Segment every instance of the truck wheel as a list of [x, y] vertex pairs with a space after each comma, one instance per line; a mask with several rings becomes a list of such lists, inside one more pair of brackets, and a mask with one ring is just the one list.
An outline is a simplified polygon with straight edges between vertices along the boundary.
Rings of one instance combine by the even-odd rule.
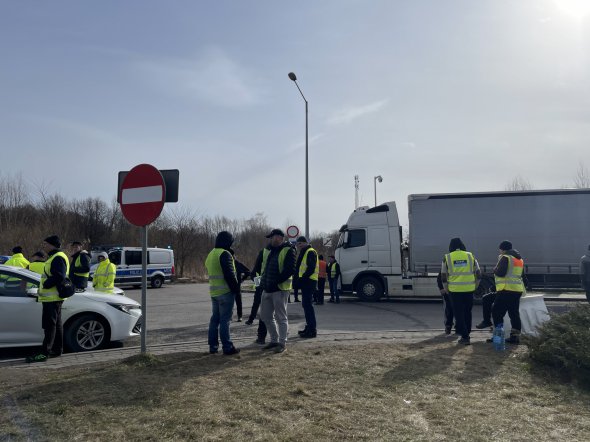
[[383, 284], [379, 280], [378, 278], [371, 276], [366, 276], [361, 279], [357, 284], [357, 294], [362, 301], [378, 301], [384, 294]]
[[491, 293], [495, 291], [495, 284], [492, 278], [484, 276], [474, 294], [474, 303], [480, 304], [484, 295]]
[[64, 342], [67, 348], [74, 352], [79, 352], [96, 350], [105, 346], [109, 341], [109, 329], [104, 319], [92, 314], [87, 314], [75, 319], [64, 331]]
[[151, 279], [151, 286], [154, 288], [161, 288], [164, 282], [162, 277], [160, 276], [156, 276]]

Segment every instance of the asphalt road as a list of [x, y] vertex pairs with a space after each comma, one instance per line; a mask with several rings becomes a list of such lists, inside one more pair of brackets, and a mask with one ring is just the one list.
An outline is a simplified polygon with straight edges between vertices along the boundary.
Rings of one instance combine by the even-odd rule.
[[[315, 306], [319, 333], [324, 333], [348, 331], [378, 331], [407, 330], [412, 331], [443, 328], [442, 302], [438, 300], [385, 300], [375, 303], [365, 303], [352, 296], [342, 297], [340, 304], [327, 303], [327, 295], [325, 305]], [[205, 338], [210, 316], [211, 307], [207, 284], [177, 284], [167, 285], [160, 289], [149, 289], [147, 293], [147, 344], [155, 344], [188, 341]], [[291, 335], [305, 325], [303, 310], [300, 303], [291, 303], [288, 307]], [[255, 339], [256, 333], [256, 325], [248, 326], [243, 322], [232, 322], [231, 331], [233, 335]], [[546, 301], [550, 314], [563, 312], [577, 303], [576, 302]], [[18, 357], [29, 354], [31, 349], [0, 349], [0, 360]], [[243, 293], [243, 321], [247, 319], [252, 305], [253, 293]], [[141, 289], [125, 289], [126, 295], [141, 302]], [[473, 309], [473, 321], [474, 325], [481, 320], [481, 306], [475, 305]], [[139, 338], [133, 338], [121, 343], [115, 343], [114, 347], [139, 345]], [[234, 320], [236, 315], [234, 308]]]

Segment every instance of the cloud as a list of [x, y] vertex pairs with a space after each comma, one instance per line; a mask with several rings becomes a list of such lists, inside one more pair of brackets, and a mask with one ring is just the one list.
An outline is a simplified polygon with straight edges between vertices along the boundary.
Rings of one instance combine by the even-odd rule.
[[416, 144], [413, 142], [410, 141], [400, 142], [400, 146], [405, 149], [412, 149], [416, 148]]
[[[305, 140], [301, 141], [300, 141], [293, 144], [287, 149], [287, 153], [289, 154], [293, 152], [297, 151], [305, 147]], [[314, 144], [324, 136], [324, 133], [317, 133], [319, 134], [314, 135], [309, 138], [308, 142], [309, 146]]]
[[137, 65], [147, 79], [165, 92], [176, 95], [187, 96], [215, 105], [223, 107], [237, 108], [251, 106], [261, 102], [265, 93], [255, 72], [232, 59], [224, 52], [217, 48], [212, 48], [203, 52], [196, 60], [176, 59], [165, 59], [139, 62]]
[[337, 111], [327, 120], [328, 124], [336, 125], [341, 124], [348, 124], [357, 119], [366, 115], [380, 111], [388, 102], [390, 100], [386, 99], [365, 105], [354, 107], [347, 107]]

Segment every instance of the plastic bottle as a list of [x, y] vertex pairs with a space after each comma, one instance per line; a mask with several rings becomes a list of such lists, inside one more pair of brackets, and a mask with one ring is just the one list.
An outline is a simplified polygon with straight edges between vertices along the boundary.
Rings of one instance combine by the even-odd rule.
[[505, 349], [505, 340], [503, 324], [501, 323], [496, 326], [493, 333], [493, 339], [492, 337], [494, 348], [497, 351], [504, 351]]

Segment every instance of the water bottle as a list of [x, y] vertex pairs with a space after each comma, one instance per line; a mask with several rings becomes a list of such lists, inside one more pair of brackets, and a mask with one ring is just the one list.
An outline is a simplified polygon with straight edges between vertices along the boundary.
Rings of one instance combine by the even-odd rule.
[[505, 340], [503, 324], [502, 322], [495, 327], [492, 340], [493, 340], [494, 349], [497, 351], [504, 351], [505, 349]]

